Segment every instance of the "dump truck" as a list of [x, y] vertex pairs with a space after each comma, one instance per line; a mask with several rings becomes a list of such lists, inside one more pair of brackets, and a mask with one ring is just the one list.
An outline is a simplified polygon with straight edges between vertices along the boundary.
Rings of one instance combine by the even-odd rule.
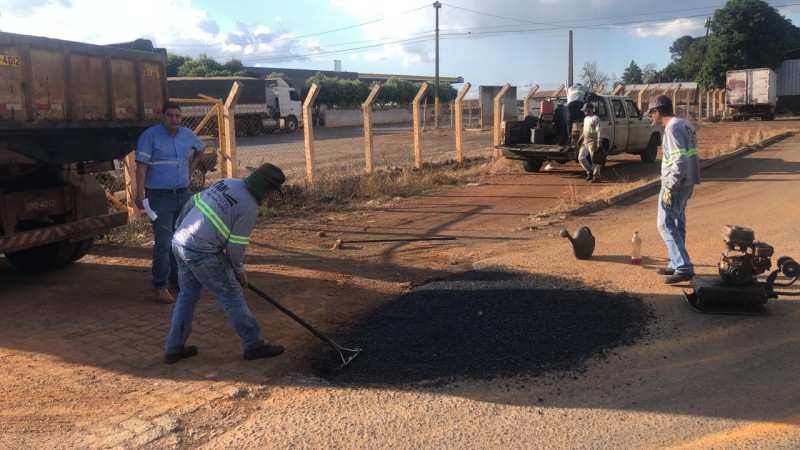
[[[236, 136], [241, 137], [284, 131], [291, 133], [304, 126], [300, 93], [290, 86], [282, 79], [264, 79], [245, 77], [227, 76], [229, 77], [168, 77], [168, 91], [171, 99], [204, 97], [226, 100], [236, 80], [242, 84], [242, 91], [233, 110]], [[207, 115], [207, 107], [190, 105], [182, 108], [183, 119], [189, 123], [195, 123]]]
[[[521, 160], [524, 170], [528, 172], [538, 172], [544, 163], [551, 162], [562, 164], [578, 160], [579, 152], [577, 141], [582, 127], [582, 123], [574, 123], [570, 130], [566, 99], [562, 97], [553, 97], [541, 101], [538, 116], [528, 116], [522, 121], [505, 121], [500, 148], [507, 159]], [[626, 153], [639, 155], [642, 163], [651, 163], [655, 161], [661, 138], [661, 129], [646, 118], [632, 99], [623, 96], [590, 94], [586, 101], [593, 104], [595, 112], [600, 120], [603, 138], [601, 144], [607, 155], [613, 155]]]
[[731, 70], [726, 73], [726, 88], [727, 100], [726, 104], [734, 121], [746, 120], [750, 118], [758, 118], [762, 120], [773, 120], [777, 101], [777, 74], [769, 68], [759, 68], [757, 69]]
[[41, 271], [65, 265], [81, 258], [89, 251], [96, 237], [128, 222], [128, 212], [110, 208], [106, 193], [93, 174], [114, 169], [114, 161], [122, 159], [135, 148], [139, 136], [146, 128], [159, 122], [162, 106], [167, 97], [165, 71], [166, 51], [153, 48], [152, 43], [142, 39], [123, 44], [97, 45], [33, 36], [0, 32], [0, 251], [13, 266], [25, 271]]

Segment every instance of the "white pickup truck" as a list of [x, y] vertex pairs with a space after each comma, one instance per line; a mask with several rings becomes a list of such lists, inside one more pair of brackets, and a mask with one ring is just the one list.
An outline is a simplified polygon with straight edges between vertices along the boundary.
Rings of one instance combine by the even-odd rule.
[[[539, 117], [529, 116], [523, 121], [510, 121], [505, 123], [504, 138], [500, 146], [506, 159], [522, 160], [524, 170], [531, 172], [538, 172], [544, 163], [550, 161], [562, 164], [572, 161], [577, 161], [579, 149], [576, 144], [577, 138], [568, 131], [568, 116], [565, 98], [553, 98], [541, 101]], [[661, 129], [644, 116], [632, 99], [622, 96], [590, 94], [586, 102], [594, 104], [596, 113], [600, 119], [603, 137], [602, 144], [608, 156], [625, 153], [640, 155], [642, 163], [651, 163], [655, 161], [661, 138]]]

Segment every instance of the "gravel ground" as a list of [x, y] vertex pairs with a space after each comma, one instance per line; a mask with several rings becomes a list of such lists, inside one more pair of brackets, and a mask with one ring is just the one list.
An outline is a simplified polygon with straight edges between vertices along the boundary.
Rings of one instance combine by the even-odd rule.
[[655, 317], [639, 298], [619, 293], [607, 293], [568, 279], [545, 275], [517, 273], [495, 268], [487, 270], [477, 270], [435, 281], [417, 288], [368, 317], [345, 337], [342, 342], [357, 343], [364, 351], [344, 370], [326, 376], [336, 383], [396, 385], [411, 383], [438, 383], [469, 379], [490, 379], [502, 376], [537, 376], [549, 370], [582, 372], [587, 360], [618, 346], [631, 344], [644, 335], [647, 324]]

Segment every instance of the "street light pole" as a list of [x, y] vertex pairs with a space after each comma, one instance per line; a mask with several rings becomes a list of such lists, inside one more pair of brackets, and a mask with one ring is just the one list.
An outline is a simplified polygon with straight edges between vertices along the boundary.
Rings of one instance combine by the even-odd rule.
[[442, 6], [439, 1], [435, 1], [433, 4], [436, 14], [435, 39], [435, 70], [434, 93], [434, 127], [438, 132], [439, 124], [439, 10]]

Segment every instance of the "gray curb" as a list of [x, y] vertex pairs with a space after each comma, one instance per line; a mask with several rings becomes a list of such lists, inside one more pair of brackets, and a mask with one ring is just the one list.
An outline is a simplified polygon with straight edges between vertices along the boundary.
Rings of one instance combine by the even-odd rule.
[[[617, 204], [623, 201], [643, 194], [660, 187], [661, 181], [659, 177], [645, 184], [611, 197], [606, 200], [599, 200], [577, 208], [566, 213], [572, 215], [583, 215], [600, 210], [606, 207]], [[793, 132], [785, 132], [750, 146], [746, 146], [720, 156], [699, 162], [701, 171], [714, 165], [749, 152], [764, 148], [793, 135]]]

